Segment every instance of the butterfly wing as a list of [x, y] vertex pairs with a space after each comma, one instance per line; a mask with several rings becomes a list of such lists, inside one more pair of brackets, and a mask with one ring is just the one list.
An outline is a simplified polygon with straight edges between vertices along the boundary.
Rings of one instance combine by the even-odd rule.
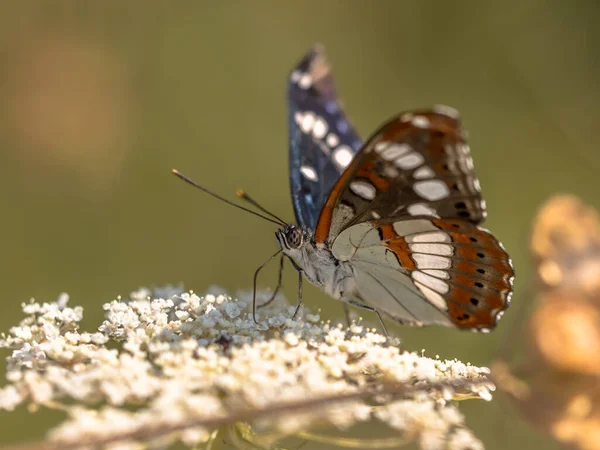
[[428, 215], [434, 217], [461, 218], [476, 224], [482, 222], [486, 215], [486, 207], [481, 195], [480, 184], [474, 172], [473, 161], [456, 111], [448, 107], [437, 106], [433, 110], [402, 114], [392, 119], [371, 137], [333, 187], [321, 213], [315, 233], [317, 242], [332, 242], [342, 229], [350, 225], [384, 217], [391, 217]]
[[319, 214], [331, 189], [362, 144], [355, 131], [348, 121], [337, 98], [332, 75], [323, 50], [320, 46], [315, 46], [301, 61], [292, 72], [289, 78], [288, 93], [289, 110], [290, 174], [292, 197], [297, 223], [302, 227], [310, 231], [314, 230]]
[[356, 292], [363, 302], [401, 323], [420, 325], [425, 324], [440, 324], [462, 328], [492, 329], [509, 303], [514, 273], [507, 253], [492, 234], [471, 222], [460, 219], [439, 219], [422, 216], [413, 218], [385, 219], [353, 225], [343, 231], [333, 243], [332, 252], [336, 258], [351, 264], [356, 284]]
[[493, 328], [509, 302], [514, 274], [509, 257], [499, 242], [488, 231], [477, 226], [485, 218], [486, 210], [457, 112], [444, 106], [431, 110], [400, 115], [383, 126], [364, 146], [334, 186], [322, 211], [315, 233], [315, 241], [320, 245], [329, 244], [336, 259], [350, 263], [356, 284], [355, 293], [365, 303], [401, 323], [422, 324], [438, 324], [483, 330]]

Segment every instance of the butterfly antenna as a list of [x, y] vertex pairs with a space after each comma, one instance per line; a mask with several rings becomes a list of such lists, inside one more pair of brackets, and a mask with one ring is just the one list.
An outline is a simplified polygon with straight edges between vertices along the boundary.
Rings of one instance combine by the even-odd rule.
[[250, 209], [246, 208], [227, 199], [205, 188], [181, 173], [174, 168], [172, 171], [173, 174], [189, 184], [220, 200], [232, 206], [250, 213], [263, 219], [278, 225], [283, 225], [281, 223], [271, 218], [258, 213]]
[[242, 199], [249, 202], [251, 204], [257, 208], [261, 211], [277, 220], [283, 225], [287, 225], [287, 223], [283, 220], [274, 214], [267, 210], [259, 204], [252, 198], [243, 190], [241, 189], [236, 190], [236, 195]]

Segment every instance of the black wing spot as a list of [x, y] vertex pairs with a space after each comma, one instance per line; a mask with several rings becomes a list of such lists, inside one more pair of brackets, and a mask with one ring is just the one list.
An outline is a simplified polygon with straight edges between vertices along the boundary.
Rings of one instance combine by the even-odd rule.
[[467, 211], [459, 211], [458, 214], [459, 217], [461, 217], [465, 218], [470, 217], [470, 213]]
[[478, 271], [476, 272], [483, 274], [485, 274], [485, 270], [480, 268], [475, 270]]
[[471, 242], [474, 242], [475, 243], [479, 241], [475, 238], [473, 237], [470, 237]]
[[458, 202], [454, 204], [457, 209], [464, 209], [466, 208], [466, 204], [463, 202]]
[[460, 225], [456, 223], [452, 223], [452, 227], [456, 228], [460, 228]]
[[477, 306], [479, 304], [479, 300], [475, 298], [470, 298], [470, 303], [475, 306]]
[[480, 252], [475, 255], [480, 258], [484, 258], [485, 256], [485, 254]]
[[484, 286], [483, 284], [479, 282], [475, 282], [474, 285], [479, 288], [483, 288]]

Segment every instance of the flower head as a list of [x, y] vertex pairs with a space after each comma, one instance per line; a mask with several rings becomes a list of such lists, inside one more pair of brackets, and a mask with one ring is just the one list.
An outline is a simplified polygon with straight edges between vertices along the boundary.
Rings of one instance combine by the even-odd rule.
[[[0, 346], [13, 349], [7, 365], [8, 384], [0, 390], [0, 408], [10, 410], [22, 403], [63, 408], [69, 417], [48, 435], [55, 443], [108, 442], [136, 448], [154, 438], [179, 440], [190, 446], [211, 441], [223, 424], [250, 422], [256, 440], [265, 446], [281, 438], [317, 427], [334, 426], [343, 430], [359, 422], [379, 420], [403, 432], [405, 438], [417, 440], [425, 448], [482, 448], [464, 424], [463, 417], [451, 400], [459, 395], [489, 399], [493, 386], [485, 377], [489, 370], [468, 365], [455, 360], [443, 361], [400, 350], [398, 339], [385, 336], [356, 322], [348, 326], [327, 322], [308, 312], [296, 320], [291, 319], [295, 307], [280, 298], [258, 311], [259, 327], [252, 320], [250, 296], [203, 295], [163, 289], [159, 297], [148, 290], [139, 290], [125, 300], [119, 299], [104, 305], [107, 317], [95, 332], [80, 331], [81, 307], [70, 308], [64, 296], [54, 303], [30, 303], [22, 306], [26, 317], [0, 341]], [[268, 299], [268, 293], [259, 293], [259, 303]]]

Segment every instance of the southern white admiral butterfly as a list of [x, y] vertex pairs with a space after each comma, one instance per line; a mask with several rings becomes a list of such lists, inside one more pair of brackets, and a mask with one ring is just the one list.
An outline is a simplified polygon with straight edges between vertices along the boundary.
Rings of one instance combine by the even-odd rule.
[[[501, 243], [489, 232], [478, 225], [486, 216], [486, 207], [457, 111], [447, 106], [437, 106], [427, 110], [402, 113], [386, 123], [363, 144], [348, 121], [336, 96], [332, 74], [322, 49], [317, 46], [307, 54], [291, 73], [288, 89], [290, 140], [290, 174], [293, 205], [298, 225], [290, 225], [266, 211], [244, 193], [237, 194], [277, 220], [267, 219], [284, 226], [275, 233], [281, 249], [266, 262], [282, 252], [299, 272], [299, 307], [301, 303], [301, 282], [303, 277], [336, 299], [374, 311], [398, 323], [418, 326], [436, 324], [483, 331], [492, 329], [509, 304], [514, 274], [511, 262]], [[175, 170], [176, 175], [195, 184]]]

